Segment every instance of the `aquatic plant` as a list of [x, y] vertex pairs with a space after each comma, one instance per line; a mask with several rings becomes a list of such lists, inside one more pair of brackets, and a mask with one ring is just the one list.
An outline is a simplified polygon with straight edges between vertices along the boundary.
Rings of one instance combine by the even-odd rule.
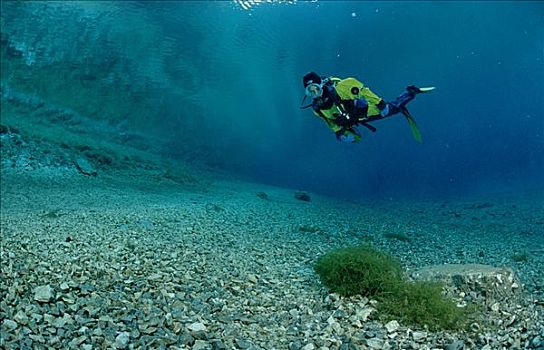
[[382, 303], [380, 303], [379, 308], [387, 319], [395, 319], [403, 321], [408, 324], [414, 324], [428, 327], [433, 330], [440, 329], [461, 329], [466, 323], [468, 314], [465, 310], [458, 307], [453, 301], [446, 298], [442, 293], [443, 286], [439, 283], [418, 281], [420, 282], [411, 282], [405, 281], [397, 284], [397, 290], [392, 291], [389, 295], [381, 299]]
[[385, 318], [402, 320], [409, 324], [414, 324], [428, 327], [432, 329], [456, 329], [461, 327], [466, 323], [467, 315], [464, 310], [457, 307], [453, 301], [446, 298], [442, 293], [442, 286], [437, 283], [408, 281], [399, 262], [387, 253], [381, 252], [368, 245], [339, 249], [326, 253], [318, 259], [315, 265], [315, 270], [320, 277], [322, 283], [332, 291], [344, 296], [361, 295], [379, 300], [378, 308]]
[[399, 263], [386, 253], [380, 252], [368, 245], [339, 249], [330, 252], [320, 257], [317, 261], [315, 266], [315, 270], [320, 277], [323, 284], [334, 292], [344, 296], [349, 296], [358, 294], [369, 297], [375, 297], [385, 293], [396, 288], [396, 284], [401, 280], [402, 270], [400, 263]]

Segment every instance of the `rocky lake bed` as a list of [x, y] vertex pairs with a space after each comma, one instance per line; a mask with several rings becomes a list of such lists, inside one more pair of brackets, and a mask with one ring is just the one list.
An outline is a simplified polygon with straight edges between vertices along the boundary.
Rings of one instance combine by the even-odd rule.
[[[0, 347], [7, 349], [71, 348], [76, 349], [306, 349], [544, 349], [544, 212], [540, 196], [532, 194], [445, 200], [347, 202], [300, 191], [234, 180], [226, 176], [132, 156], [120, 157], [103, 150], [74, 148], [33, 139], [6, 128], [2, 132], [2, 175], [1, 209], [2, 248], [0, 323]], [[378, 302], [364, 297], [340, 297], [323, 287], [313, 268], [316, 259], [332, 249], [368, 243], [398, 259], [412, 278], [438, 278], [446, 282], [445, 292], [462, 307], [473, 302], [479, 306], [482, 314], [462, 331], [434, 330], [380, 317]]]

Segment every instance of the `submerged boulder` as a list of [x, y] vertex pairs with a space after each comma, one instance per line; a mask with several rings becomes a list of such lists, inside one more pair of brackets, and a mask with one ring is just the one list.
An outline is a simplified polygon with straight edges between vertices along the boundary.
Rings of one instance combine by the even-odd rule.
[[260, 191], [262, 192], [258, 192], [257, 191], [256, 196], [264, 200], [270, 199], [269, 198], [268, 193]]
[[78, 170], [85, 175], [92, 176], [96, 176], [97, 172], [93, 166], [86, 159], [82, 158], [78, 158], [75, 160], [75, 164]]
[[311, 199], [310, 195], [307, 192], [303, 191], [298, 191], [294, 193], [294, 198], [295, 198], [299, 200], [309, 202]]
[[445, 284], [447, 292], [462, 295], [471, 296], [472, 299], [479, 299], [483, 301], [487, 304], [502, 300], [510, 299], [519, 296], [521, 292], [521, 283], [511, 268], [500, 268], [488, 265], [476, 264], [446, 264], [423, 267], [417, 270], [411, 274], [414, 279], [419, 280], [441, 282]]

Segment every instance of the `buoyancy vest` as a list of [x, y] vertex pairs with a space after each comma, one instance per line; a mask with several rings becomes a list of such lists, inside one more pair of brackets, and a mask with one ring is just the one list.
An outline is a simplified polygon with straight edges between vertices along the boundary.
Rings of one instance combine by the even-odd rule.
[[368, 108], [367, 115], [370, 116], [380, 114], [380, 110], [377, 106], [382, 99], [371, 91], [368, 87], [365, 87], [363, 83], [354, 78], [350, 77], [339, 81], [336, 83], [335, 88], [336, 91], [341, 100], [353, 100], [362, 98], [366, 100], [368, 104]]
[[321, 105], [318, 102], [314, 107], [314, 113], [323, 119], [324, 121], [331, 130], [335, 132], [339, 131], [343, 128], [336, 124], [335, 121], [336, 117], [342, 113], [342, 101], [348, 101], [358, 99], [365, 99], [368, 105], [367, 115], [370, 116], [379, 114], [380, 110], [377, 106], [381, 101], [382, 99], [371, 91], [371, 90], [362, 83], [356, 79], [351, 77], [343, 79], [332, 77], [325, 84], [324, 89], [333, 89], [328, 95], [336, 95], [327, 97], [333, 99], [332, 103], [325, 103]]

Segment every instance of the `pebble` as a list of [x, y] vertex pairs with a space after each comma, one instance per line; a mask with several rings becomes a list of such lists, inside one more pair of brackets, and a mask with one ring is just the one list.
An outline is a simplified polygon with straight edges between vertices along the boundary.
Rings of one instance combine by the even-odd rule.
[[297, 318], [299, 315], [299, 311], [296, 309], [292, 309], [288, 311], [290, 312], [288, 313], [292, 316], [290, 317]]
[[191, 349], [194, 350], [207, 350], [212, 348], [208, 342], [206, 341], [200, 340], [196, 340], [194, 343], [194, 344]]
[[241, 339], [236, 339], [235, 344], [238, 349], [249, 349], [252, 345], [251, 343], [245, 340]]
[[366, 307], [360, 310], [357, 310], [356, 315], [360, 320], [364, 322], [367, 321], [367, 320], [371, 313], [372, 313], [376, 310], [374, 308], [370, 307]]
[[302, 345], [300, 341], [296, 340], [291, 342], [290, 342], [288, 346], [288, 350], [300, 350], [302, 347]]
[[398, 322], [399, 321], [393, 320], [389, 322], [385, 325], [385, 329], [386, 328], [388, 333], [392, 333], [398, 330], [399, 326], [400, 326]]
[[18, 323], [22, 325], [26, 325], [28, 322], [28, 316], [21, 310], [20, 309], [14, 317], [14, 320]]
[[226, 350], [227, 348], [223, 342], [220, 340], [216, 339], [212, 341], [212, 349], [215, 350]]
[[371, 338], [366, 341], [368, 346], [373, 349], [382, 349], [384, 345], [384, 341], [382, 339], [376, 338]]
[[82, 173], [89, 176], [96, 176], [97, 172], [93, 166], [86, 159], [82, 158], [77, 158], [75, 162], [77, 169]]
[[49, 323], [53, 324], [51, 325], [57, 328], [62, 328], [67, 324], [74, 324], [75, 321], [73, 319], [69, 314], [64, 314], [64, 316], [63, 317], [54, 319]]
[[128, 346], [130, 338], [130, 334], [127, 332], [121, 332], [115, 339], [115, 346], [120, 349], [124, 349]]
[[427, 332], [419, 331], [414, 331], [412, 335], [413, 339], [418, 342], [426, 338], [427, 336]]
[[40, 335], [31, 334], [30, 333], [29, 338], [36, 342], [41, 343], [45, 343], [45, 339], [44, 337]]
[[18, 327], [17, 322], [14, 321], [9, 319], [5, 319], [2, 324], [4, 328], [8, 331], [11, 331], [17, 328]]
[[44, 314], [43, 317], [44, 322], [46, 322], [46, 323], [51, 325], [55, 320], [56, 322], [56, 318], [53, 315], [49, 314]]
[[462, 350], [464, 347], [464, 341], [462, 340], [456, 340], [450, 344], [446, 347], [446, 350]]
[[256, 283], [258, 282], [258, 278], [255, 275], [251, 274], [248, 277], [248, 281], [252, 283]]
[[85, 336], [80, 336], [80, 337], [74, 339], [69, 343], [72, 347], [73, 346], [77, 347], [87, 340], [87, 337]]
[[50, 302], [54, 297], [54, 291], [52, 287], [48, 285], [43, 285], [45, 286], [39, 286], [35, 288], [34, 293], [34, 300], [35, 300], [39, 302], [45, 302], [43, 303]]
[[542, 344], [542, 338], [541, 340], [540, 336], [536, 336], [532, 341], [531, 344], [532, 342], [533, 347], [537, 348], [541, 346]]
[[206, 331], [206, 327], [203, 323], [197, 322], [196, 322], [189, 325], [188, 328], [191, 332], [204, 332]]
[[139, 223], [144, 229], [149, 230], [153, 230], [155, 226], [154, 226], [153, 222], [147, 219], [142, 219], [144, 220], [140, 220]]
[[315, 349], [315, 345], [313, 343], [310, 343], [306, 344], [304, 347], [303, 346], [301, 350], [313, 350]]

